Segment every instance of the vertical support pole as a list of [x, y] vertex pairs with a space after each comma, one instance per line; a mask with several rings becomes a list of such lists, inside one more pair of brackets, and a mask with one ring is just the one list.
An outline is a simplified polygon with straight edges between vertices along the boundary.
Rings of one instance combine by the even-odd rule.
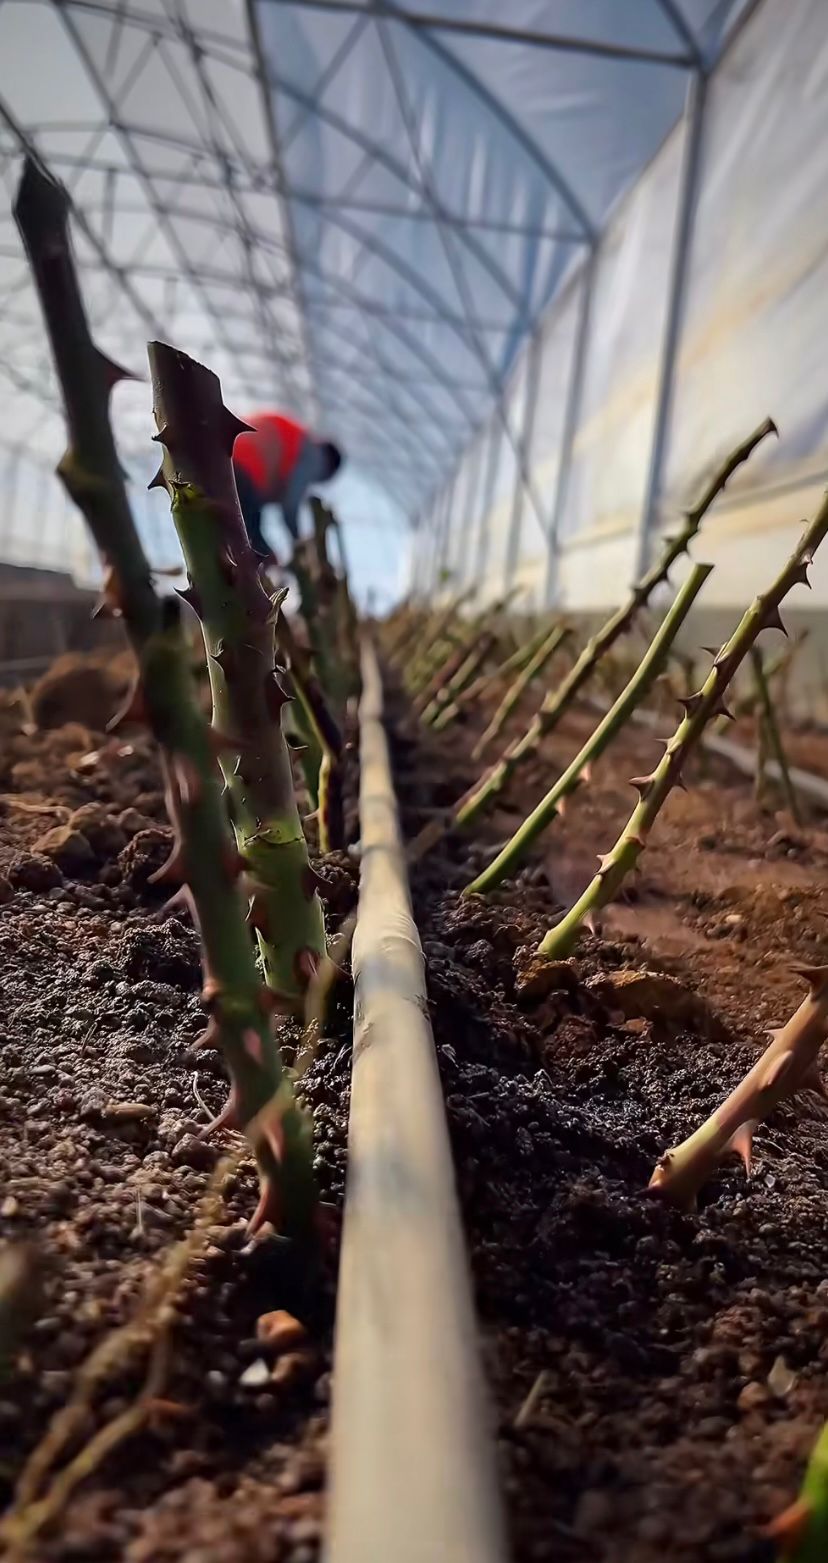
[[19, 446], [8, 450], [4, 487], [6, 491], [6, 500], [4, 508], [3, 533], [3, 553], [5, 558], [12, 558], [14, 553], [15, 516], [19, 483], [21, 452]]
[[[454, 502], [457, 487], [459, 467], [454, 473], [448, 485], [446, 504], [446, 512], [442, 532], [437, 577], [438, 590], [441, 583], [440, 577], [445, 570], [451, 570], [450, 557], [450, 541], [455, 519]], [[449, 589], [454, 590], [455, 583], [452, 576], [448, 583]]]
[[472, 544], [477, 505], [480, 497], [483, 461], [483, 453], [480, 440], [476, 438], [470, 448], [466, 458], [470, 463], [469, 477], [464, 503], [465, 519], [461, 542], [461, 556], [458, 573], [458, 589], [467, 587], [473, 570], [473, 551]]
[[493, 421], [489, 429], [486, 457], [486, 472], [483, 487], [475, 570], [477, 591], [482, 588], [487, 566], [490, 541], [490, 515], [497, 465], [503, 433], [501, 424], [497, 421]]
[[685, 111], [685, 134], [677, 197], [676, 226], [668, 284], [667, 309], [655, 401], [655, 417], [647, 478], [642, 506], [636, 555], [636, 580], [647, 567], [655, 527], [673, 402], [675, 372], [682, 321], [693, 226], [697, 202], [707, 84], [705, 76], [697, 70], [689, 80]]
[[430, 596], [434, 597], [439, 589], [439, 574], [443, 529], [446, 521], [448, 497], [448, 489], [446, 485], [441, 491], [436, 505], [429, 574], [430, 580], [428, 590]]
[[597, 248], [593, 247], [585, 260], [579, 292], [579, 304], [561, 439], [561, 450], [556, 486], [547, 539], [547, 566], [543, 597], [543, 604], [551, 607], [557, 586], [556, 575], [559, 532], [567, 504], [575, 434], [581, 405], [589, 336], [590, 319], [597, 259]]
[[526, 475], [530, 474], [530, 449], [534, 428], [540, 365], [540, 350], [538, 333], [534, 331], [525, 350], [527, 354], [526, 387], [523, 426], [519, 439], [521, 458], [517, 465], [512, 512], [510, 523], [505, 562], [503, 590], [505, 595], [511, 589], [519, 558], [522, 523], [527, 492]]

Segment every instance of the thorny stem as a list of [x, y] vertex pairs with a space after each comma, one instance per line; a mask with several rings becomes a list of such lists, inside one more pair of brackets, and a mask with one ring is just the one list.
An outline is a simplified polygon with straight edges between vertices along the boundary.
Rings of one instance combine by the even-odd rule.
[[556, 625], [543, 640], [529, 661], [520, 671], [498, 705], [490, 722], [472, 750], [472, 760], [480, 759], [487, 746], [499, 735], [519, 703], [526, 689], [551, 659], [570, 632], [568, 627]]
[[169, 810], [177, 841], [169, 866], [179, 871], [202, 939], [205, 1003], [211, 1016], [205, 1039], [221, 1049], [231, 1077], [231, 1098], [221, 1120], [242, 1129], [256, 1119], [251, 1135], [259, 1166], [261, 1197], [252, 1225], [284, 1219], [292, 1230], [307, 1229], [315, 1207], [310, 1131], [284, 1075], [270, 1027], [270, 996], [259, 980], [237, 884], [239, 865], [226, 829], [210, 731], [198, 708], [176, 599], [158, 599], [131, 513], [109, 421], [108, 392], [113, 380], [92, 343], [72, 258], [68, 229], [69, 202], [65, 190], [33, 160], [27, 158], [14, 210], [35, 277], [63, 394], [70, 444], [58, 470], [82, 512], [107, 567], [105, 600], [123, 618], [139, 663], [139, 679], [128, 709], [133, 716], [144, 715], [162, 750]]
[[692, 1208], [703, 1184], [728, 1151], [739, 1153], [749, 1173], [754, 1129], [783, 1099], [795, 1095], [800, 1089], [809, 1089], [828, 1096], [816, 1063], [828, 1029], [828, 967], [794, 967], [795, 971], [809, 982], [809, 993], [783, 1028], [771, 1032], [772, 1041], [749, 1072], [711, 1117], [680, 1145], [665, 1152], [652, 1175], [650, 1187], [675, 1204]]
[[681, 783], [682, 768], [711, 717], [723, 710], [723, 693], [761, 631], [770, 627], [783, 628], [778, 607], [793, 584], [808, 584], [807, 569], [814, 552], [828, 530], [828, 494], [813, 522], [808, 526], [795, 551], [768, 592], [757, 597], [742, 618], [730, 640], [719, 651], [708, 676], [699, 691], [682, 700], [687, 715], [667, 742], [664, 757], [651, 775], [632, 779], [641, 799], [611, 851], [600, 859], [600, 869], [577, 902], [556, 927], [549, 931], [539, 947], [539, 953], [552, 959], [568, 955], [577, 942], [585, 919], [613, 899], [627, 873], [635, 866], [654, 822], [673, 786]]
[[167, 488], [190, 580], [186, 596], [201, 620], [213, 699], [213, 721], [236, 839], [248, 877], [251, 923], [256, 931], [266, 982], [284, 1012], [300, 1012], [310, 976], [325, 952], [324, 921], [296, 802], [290, 757], [281, 724], [286, 699], [274, 658], [274, 621], [282, 600], [269, 597], [242, 519], [232, 469], [232, 447], [243, 426], [223, 405], [219, 380], [211, 371], [170, 346], [155, 341], [149, 345], [155, 418], [165, 455], [157, 481]]
[[821, 1432], [811, 1453], [799, 1498], [765, 1528], [764, 1534], [781, 1544], [781, 1563], [824, 1563], [828, 1553], [828, 1422]]
[[473, 679], [488, 658], [495, 642], [495, 637], [492, 632], [484, 630], [474, 639], [458, 669], [423, 713], [423, 722], [431, 725], [439, 732], [446, 724], [447, 715], [454, 702]]
[[531, 845], [556, 815], [563, 812], [564, 802], [587, 777], [590, 769], [625, 723], [632, 712], [651, 686], [666, 662], [671, 645], [713, 567], [707, 564], [694, 566], [629, 682], [571, 763], [493, 861], [465, 890], [466, 895], [488, 892], [514, 871], [524, 859]]
[[482, 674], [469, 685], [453, 705], [446, 717], [445, 725], [454, 720], [461, 712], [477, 702], [488, 690], [505, 678], [512, 674], [520, 673], [532, 659], [549, 634], [548, 628], [544, 627], [522, 644], [495, 668]]
[[674, 536], [667, 538], [661, 556], [631, 591], [628, 598], [587, 643], [582, 653], [558, 688], [547, 696], [525, 734], [507, 748], [503, 755], [462, 798], [455, 813], [454, 824], [466, 828], [507, 784], [516, 770], [537, 751], [544, 737], [551, 733], [590, 677], [603, 656], [627, 630], [659, 584], [667, 580], [671, 567], [689, 547], [705, 514], [734, 472], [768, 434], [777, 432], [773, 420], [767, 419], [728, 458], [709, 483], [697, 504], [686, 514], [684, 524]]
[[[765, 728], [767, 746], [778, 764], [785, 799], [792, 817], [798, 826], [802, 825], [802, 814], [796, 792], [792, 781], [785, 751], [775, 713], [761, 651], [754, 646], [751, 650], [751, 659], [759, 706], [760, 726]], [[757, 779], [760, 772], [757, 767]]]
[[341, 732], [304, 650], [297, 642], [287, 617], [281, 613], [276, 624], [276, 637], [289, 669], [291, 679], [308, 728], [320, 757], [317, 785], [318, 828], [320, 852], [325, 853], [344, 846], [344, 830], [342, 776], [343, 741]]

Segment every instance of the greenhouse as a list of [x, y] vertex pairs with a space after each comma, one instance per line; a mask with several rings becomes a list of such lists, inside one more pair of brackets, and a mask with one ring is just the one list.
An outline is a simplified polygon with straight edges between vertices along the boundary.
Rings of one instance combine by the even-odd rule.
[[828, 881], [828, 378], [823, 368], [828, 231], [820, 160], [828, 132], [826, 0], [139, 0], [0, 0], [0, 1555], [15, 1563], [818, 1563], [828, 1560]]

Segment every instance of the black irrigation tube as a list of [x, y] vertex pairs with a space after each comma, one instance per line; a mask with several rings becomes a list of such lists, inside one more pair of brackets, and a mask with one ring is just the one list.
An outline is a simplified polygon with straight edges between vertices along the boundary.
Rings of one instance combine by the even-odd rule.
[[383, 723], [382, 684], [373, 645], [363, 642], [360, 717], [360, 798], [361, 864], [359, 906], [353, 949], [355, 995], [348, 1175], [338, 1296], [334, 1363], [331, 1473], [326, 1563], [505, 1563], [507, 1553], [489, 1424], [478, 1358], [477, 1334], [443, 1101], [426, 998], [422, 949], [412, 914], [402, 839]]

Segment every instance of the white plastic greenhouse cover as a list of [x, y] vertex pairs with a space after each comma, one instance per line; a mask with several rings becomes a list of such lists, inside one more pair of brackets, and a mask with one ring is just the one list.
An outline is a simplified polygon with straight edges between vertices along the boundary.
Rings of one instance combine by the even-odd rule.
[[[812, 303], [821, 293], [817, 148], [824, 143], [822, 72], [828, 60], [821, 0], [566, 0], [269, 0], [0, 0], [0, 167], [11, 199], [23, 148], [33, 148], [68, 184], [76, 206], [75, 240], [94, 329], [104, 350], [140, 370], [147, 336], [161, 335], [210, 362], [237, 412], [280, 403], [342, 442], [349, 458], [339, 500], [364, 565], [399, 573], [401, 521], [415, 522], [414, 579], [430, 590], [442, 569], [484, 578], [491, 594], [511, 577], [585, 605], [613, 593], [641, 547], [641, 526], [750, 422], [755, 401], [776, 412], [791, 440], [751, 471], [766, 482], [769, 461], [813, 465], [819, 430], [813, 381], [778, 385], [777, 332], [797, 330], [809, 361], [820, 354]], [[84, 542], [50, 474], [64, 433], [38, 313], [8, 206], [0, 214], [0, 557], [84, 568]], [[136, 478], [150, 472], [148, 387], [139, 384], [116, 392], [117, 434]], [[158, 496], [137, 501], [148, 541], [160, 563], [175, 550]]]

